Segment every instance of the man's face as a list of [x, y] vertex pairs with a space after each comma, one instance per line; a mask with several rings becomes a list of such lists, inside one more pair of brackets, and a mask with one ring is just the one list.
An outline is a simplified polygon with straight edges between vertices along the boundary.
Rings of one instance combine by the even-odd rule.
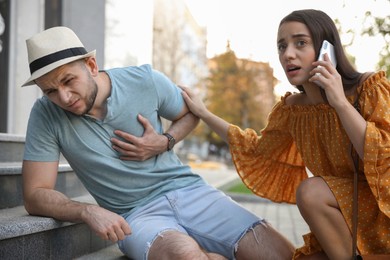
[[88, 113], [93, 107], [97, 94], [98, 88], [96, 83], [91, 74], [90, 68], [83, 58], [82, 59], [59, 67], [34, 81], [41, 89], [46, 96], [54, 103], [63, 109], [78, 115], [83, 115]]

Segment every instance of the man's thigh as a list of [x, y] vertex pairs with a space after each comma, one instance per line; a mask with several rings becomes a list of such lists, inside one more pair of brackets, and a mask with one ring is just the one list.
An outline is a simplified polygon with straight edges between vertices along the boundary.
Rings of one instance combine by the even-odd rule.
[[186, 231], [177, 222], [169, 204], [169, 203], [165, 197], [161, 197], [139, 209], [138, 209], [125, 219], [129, 224], [132, 231], [132, 234], [128, 236], [123, 240], [118, 242], [119, 247], [123, 253], [131, 259], [147, 259], [150, 248], [155, 240], [165, 232], [170, 231], [177, 231], [186, 234]]
[[240, 241], [238, 246], [238, 250], [236, 254], [237, 259], [292, 259], [294, 247], [286, 238], [273, 228], [269, 223], [263, 222], [261, 225], [257, 225], [246, 233], [244, 237]]
[[223, 193], [208, 185], [197, 185], [188, 187], [171, 192], [141, 208], [132, 214], [126, 219], [130, 225], [133, 233], [123, 241], [119, 242], [120, 249], [129, 257], [135, 259], [145, 259], [153, 242], [165, 232], [174, 230], [190, 236], [206, 251], [220, 254], [230, 259], [234, 259], [234, 253], [238, 245], [239, 240], [256, 224], [263, 221], [245, 209]]
[[206, 259], [221, 260], [226, 260], [228, 259], [218, 254], [208, 252], [200, 247], [198, 243], [191, 237], [185, 234], [175, 231], [166, 231], [157, 238], [153, 243], [149, 251], [148, 256], [148, 260], [163, 260], [182, 259], [187, 260], [191, 259], [200, 260]]
[[209, 252], [217, 253], [226, 257], [226, 258], [233, 259], [239, 240], [255, 225], [264, 221], [247, 210], [220, 191], [208, 185], [201, 185], [199, 186], [186, 188], [169, 193], [167, 197], [171, 205], [180, 226], [204, 249]]

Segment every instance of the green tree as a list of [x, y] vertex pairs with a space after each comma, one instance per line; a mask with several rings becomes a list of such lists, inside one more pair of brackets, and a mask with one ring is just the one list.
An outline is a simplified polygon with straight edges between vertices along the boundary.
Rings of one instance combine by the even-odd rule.
[[[340, 35], [344, 35], [346, 39], [350, 39], [343, 43], [344, 50], [345, 49], [353, 45], [355, 39], [356, 33], [354, 30], [350, 29], [349, 29], [345, 31], [342, 27], [341, 23], [339, 19], [335, 19], [335, 21], [334, 21]], [[347, 52], [346, 54], [349, 61], [356, 67], [356, 57]]]
[[377, 66], [377, 69], [386, 71], [388, 79], [390, 76], [390, 15], [383, 17], [374, 17], [370, 11], [367, 11], [365, 19], [365, 29], [363, 29], [362, 35], [374, 36], [379, 35], [383, 37], [385, 44], [383, 48], [380, 53], [380, 59]]

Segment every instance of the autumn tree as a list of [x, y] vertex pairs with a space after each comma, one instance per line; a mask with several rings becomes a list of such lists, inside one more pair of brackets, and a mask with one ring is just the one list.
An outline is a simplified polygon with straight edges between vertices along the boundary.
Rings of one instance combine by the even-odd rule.
[[[243, 128], [252, 128], [258, 131], [265, 126], [266, 118], [271, 109], [274, 104], [275, 98], [273, 92], [273, 88], [275, 81], [272, 70], [267, 63], [261, 63], [237, 58], [234, 52], [228, 47], [226, 52], [211, 59], [209, 63], [210, 71], [210, 75], [208, 79], [207, 89], [205, 101], [210, 111], [230, 122]], [[209, 130], [208, 135], [209, 141], [220, 146], [223, 144], [221, 139], [214, 133]]]

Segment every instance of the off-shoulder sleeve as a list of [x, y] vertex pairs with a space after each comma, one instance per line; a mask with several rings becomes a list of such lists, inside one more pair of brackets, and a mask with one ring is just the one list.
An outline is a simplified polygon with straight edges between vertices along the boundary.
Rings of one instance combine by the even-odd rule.
[[380, 210], [390, 218], [390, 84], [386, 77], [384, 72], [379, 72], [366, 80], [363, 84], [359, 101], [362, 114], [367, 122], [364, 151], [364, 172], [372, 192], [377, 200]]
[[281, 202], [296, 203], [295, 195], [297, 187], [302, 180], [307, 178], [307, 174], [301, 157], [294, 142], [289, 133], [287, 126], [287, 121], [288, 115], [282, 111], [283, 102], [279, 102], [274, 108], [269, 117], [269, 122], [266, 128], [262, 131], [260, 136], [252, 129], [241, 130], [239, 127], [232, 125], [229, 127], [228, 136], [230, 150], [236, 169], [244, 184], [256, 194], [260, 196], [276, 202]]

